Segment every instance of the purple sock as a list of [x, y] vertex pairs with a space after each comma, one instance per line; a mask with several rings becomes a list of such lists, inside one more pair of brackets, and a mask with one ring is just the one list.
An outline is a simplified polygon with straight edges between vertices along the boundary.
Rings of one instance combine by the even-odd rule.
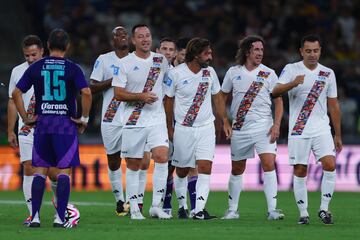
[[58, 182], [56, 194], [57, 198], [57, 212], [60, 219], [64, 222], [65, 217], [65, 213], [69, 198], [70, 192], [70, 179], [68, 175], [64, 174], [59, 174], [58, 177]]
[[31, 192], [32, 198], [32, 218], [33, 220], [37, 213], [37, 215], [40, 219], [40, 210], [42, 202], [45, 186], [46, 176], [44, 175], [35, 173], [34, 176], [32, 184]]
[[166, 191], [164, 201], [163, 207], [164, 209], [166, 208], [170, 208], [170, 209], [172, 208], [171, 203], [172, 196], [173, 184], [173, 178], [169, 179], [167, 181]]
[[188, 179], [188, 190], [190, 198], [190, 200], [191, 210], [195, 209], [196, 197], [196, 184], [198, 177], [196, 176], [192, 176], [192, 177]]

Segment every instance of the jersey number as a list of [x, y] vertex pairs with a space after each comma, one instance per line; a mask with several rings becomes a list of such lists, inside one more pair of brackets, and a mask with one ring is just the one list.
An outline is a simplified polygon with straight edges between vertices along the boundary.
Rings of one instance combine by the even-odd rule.
[[42, 96], [42, 100], [45, 101], [51, 101], [55, 100], [57, 101], [61, 101], [65, 100], [66, 96], [66, 90], [65, 81], [58, 78], [64, 76], [64, 71], [57, 70], [53, 71], [51, 79], [51, 72], [47, 70], [43, 70], [42, 69], [41, 74], [44, 78], [44, 95]]

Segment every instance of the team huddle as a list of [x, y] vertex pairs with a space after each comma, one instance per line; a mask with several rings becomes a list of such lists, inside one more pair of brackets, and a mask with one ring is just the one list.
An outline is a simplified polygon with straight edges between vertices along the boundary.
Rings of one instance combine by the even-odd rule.
[[[92, 99], [91, 94], [103, 92], [101, 133], [108, 160], [108, 174], [116, 204], [115, 213], [119, 216], [129, 215], [132, 220], [143, 220], [143, 200], [150, 159], [154, 160], [152, 201], [148, 215], [155, 218], [168, 219], [173, 217], [171, 202], [173, 187], [178, 201], [177, 218], [182, 219], [206, 220], [218, 218], [207, 211], [206, 206], [210, 190], [210, 177], [214, 158], [216, 138], [214, 120], [218, 120], [227, 139], [231, 139], [231, 172], [228, 184], [228, 209], [222, 219], [236, 219], [240, 217], [238, 206], [243, 183], [243, 174], [246, 168], [246, 159], [254, 157], [254, 149], [259, 156], [264, 174], [264, 191], [267, 203], [267, 220], [282, 220], [286, 215], [277, 207], [276, 142], [279, 136], [283, 109], [282, 95], [288, 92], [290, 113], [289, 124], [289, 163], [294, 166], [294, 195], [300, 214], [298, 224], [309, 224], [308, 202], [306, 182], [308, 160], [311, 150], [322, 165], [321, 202], [318, 215], [324, 224], [334, 224], [329, 208], [335, 186], [335, 157], [342, 147], [340, 123], [340, 111], [337, 99], [336, 79], [333, 70], [318, 63], [321, 53], [321, 40], [315, 35], [305, 36], [301, 41], [300, 53], [303, 61], [286, 65], [278, 79], [274, 70], [262, 64], [265, 42], [260, 36], [248, 36], [241, 40], [235, 59], [236, 65], [228, 69], [221, 86], [216, 71], [211, 67], [212, 53], [210, 40], [200, 38], [173, 40], [169, 38], [162, 39], [156, 52], [152, 52], [152, 35], [149, 27], [144, 24], [134, 25], [129, 37], [126, 29], [120, 26], [113, 29], [111, 42], [113, 51], [100, 55], [95, 62], [89, 86], [80, 67], [64, 57], [69, 44], [68, 34], [60, 29], [56, 29], [49, 35], [48, 46], [51, 56], [42, 58], [43, 48], [39, 39], [32, 35], [24, 39], [23, 48], [26, 62], [13, 69], [9, 90], [8, 133], [10, 145], [17, 146], [14, 130], [17, 110], [20, 116], [18, 135], [21, 159], [24, 166], [24, 179], [23, 188], [30, 214], [25, 222], [30, 227], [40, 227], [40, 210], [47, 174], [51, 180], [54, 193], [56, 210], [54, 227], [74, 227], [65, 216], [69, 212], [70, 176], [71, 168], [79, 165], [77, 132], [82, 133], [87, 125]], [[126, 195], [122, 186], [121, 158], [126, 160]], [[76, 94], [81, 91], [82, 116], [78, 119], [75, 101]], [[230, 94], [231, 98], [230, 119], [226, 113], [226, 104]], [[333, 139], [329, 122], [328, 111], [335, 134]], [[129, 39], [136, 49], [129, 53]], [[187, 200], [189, 193], [190, 209]]]

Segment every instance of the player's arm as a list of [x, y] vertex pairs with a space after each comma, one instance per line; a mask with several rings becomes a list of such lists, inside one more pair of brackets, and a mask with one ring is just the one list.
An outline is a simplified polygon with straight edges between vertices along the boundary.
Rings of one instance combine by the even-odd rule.
[[114, 94], [116, 99], [120, 101], [131, 102], [135, 102], [142, 101], [148, 104], [151, 104], [157, 101], [159, 99], [158, 98], [155, 93], [151, 92], [149, 92], [135, 93], [127, 91], [125, 88], [115, 86], [114, 89]]
[[219, 120], [220, 119], [222, 121], [224, 133], [225, 133], [226, 139], [228, 139], [230, 138], [232, 133], [232, 129], [229, 123], [229, 122], [228, 118], [226, 114], [224, 98], [222, 96], [221, 92], [215, 93], [217, 94], [212, 95], [213, 102], [216, 110], [216, 114]]
[[280, 83], [277, 84], [272, 91], [272, 97], [276, 98], [286, 93], [292, 89], [296, 87], [304, 82], [304, 79], [305, 75], [297, 75], [294, 80], [284, 84]]
[[274, 107], [274, 112], [275, 110], [274, 117], [274, 122], [268, 133], [271, 137], [269, 142], [274, 143], [278, 138], [280, 134], [280, 129], [281, 121], [283, 114], [283, 101], [281, 96], [273, 99]]
[[82, 87], [80, 91], [81, 95], [81, 99], [82, 113], [81, 118], [71, 118], [72, 121], [75, 122], [78, 128], [78, 132], [81, 134], [84, 132], [88, 124], [89, 116], [90, 111], [92, 102], [92, 96], [91, 91], [89, 87], [84, 87], [83, 89]]
[[174, 97], [165, 96], [164, 101], [164, 105], [166, 116], [167, 125], [169, 140], [172, 141], [173, 141], [174, 126], [173, 127], [174, 117], [174, 113], [173, 109], [174, 105]]
[[25, 109], [23, 100], [22, 95], [23, 93], [17, 86], [12, 93], [12, 97], [14, 101], [16, 108], [20, 115], [25, 125], [31, 125], [35, 124], [36, 120], [36, 116], [30, 119], [28, 117]]
[[333, 127], [335, 133], [334, 140], [335, 147], [337, 152], [340, 152], [342, 149], [341, 127], [341, 113], [339, 105], [337, 98], [329, 98], [328, 96], [327, 100], [328, 110], [331, 120]]
[[10, 146], [14, 148], [18, 146], [17, 138], [14, 130], [15, 128], [17, 117], [17, 113], [16, 106], [12, 98], [9, 98], [8, 102], [7, 115], [7, 120], [8, 124], [7, 128], [8, 136], [8, 141], [10, 145]]
[[104, 81], [99, 81], [92, 79], [90, 79], [90, 86], [91, 92], [92, 94], [96, 94], [96, 93], [104, 91], [112, 87], [112, 78]]

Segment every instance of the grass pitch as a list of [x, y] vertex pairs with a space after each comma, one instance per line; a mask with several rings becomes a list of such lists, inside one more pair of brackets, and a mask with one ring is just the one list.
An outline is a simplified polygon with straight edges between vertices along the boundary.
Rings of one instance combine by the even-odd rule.
[[[112, 192], [73, 192], [71, 196], [71, 202], [80, 202], [77, 206], [81, 214], [80, 225], [75, 229], [54, 229], [52, 225], [54, 210], [53, 206], [49, 204], [51, 197], [50, 191], [45, 193], [43, 206], [41, 212], [41, 229], [31, 229], [23, 226], [22, 222], [27, 216], [27, 210], [23, 201], [22, 192], [0, 192], [0, 239], [14, 240], [19, 239], [80, 239], [84, 240], [97, 239], [103, 240], [108, 239], [124, 239], [128, 240], [137, 239], [152, 239], [156, 240], [165, 239], [169, 240], [186, 239], [292, 239], [328, 239], [349, 239], [354, 240], [360, 238], [360, 193], [348, 193], [338, 192], [334, 194], [334, 198], [331, 204], [331, 210], [334, 216], [335, 225], [329, 226], [323, 225], [317, 217], [317, 212], [320, 201], [320, 193], [316, 192], [309, 193], [309, 203], [310, 225], [304, 226], [297, 225], [298, 213], [292, 192], [279, 192], [278, 197], [278, 207], [282, 209], [285, 214], [285, 219], [280, 221], [266, 221], [266, 202], [263, 192], [242, 192], [239, 205], [240, 215], [240, 220], [213, 220], [207, 221], [181, 220], [176, 219], [177, 202], [173, 201], [174, 220], [166, 220], [150, 219], [148, 211], [152, 193], [146, 193], [145, 199], [144, 216], [148, 218], [143, 221], [134, 221], [127, 217], [117, 217], [114, 213], [115, 205]], [[207, 209], [212, 214], [222, 217], [227, 207], [227, 192], [211, 192], [208, 200]]]

